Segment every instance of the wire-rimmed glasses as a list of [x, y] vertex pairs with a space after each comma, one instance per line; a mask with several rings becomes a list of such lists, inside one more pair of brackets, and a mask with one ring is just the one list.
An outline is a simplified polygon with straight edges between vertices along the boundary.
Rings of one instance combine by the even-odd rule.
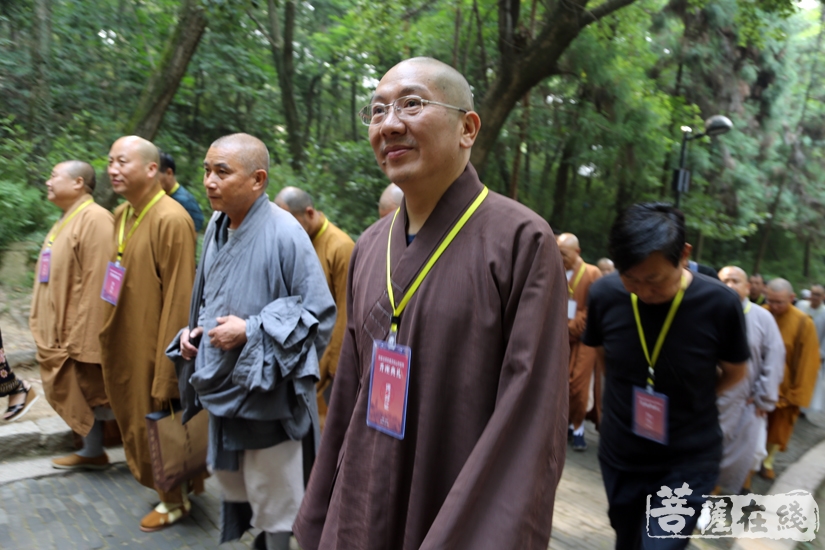
[[467, 114], [468, 110], [463, 108], [432, 100], [423, 99], [420, 96], [410, 95], [401, 97], [388, 104], [377, 103], [373, 103], [364, 107], [359, 111], [358, 115], [362, 123], [367, 126], [381, 124], [384, 120], [392, 107], [394, 108], [397, 116], [402, 119], [414, 117], [420, 113], [425, 105], [432, 104], [460, 111]]

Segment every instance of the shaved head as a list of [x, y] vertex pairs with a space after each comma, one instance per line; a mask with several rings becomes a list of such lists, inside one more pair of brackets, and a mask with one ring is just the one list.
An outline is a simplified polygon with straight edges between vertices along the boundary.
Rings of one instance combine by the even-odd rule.
[[69, 160], [59, 164], [59, 166], [63, 167], [71, 178], [82, 178], [86, 189], [90, 193], [94, 192], [96, 185], [96, 176], [94, 168], [89, 163], [77, 160]]
[[564, 266], [566, 270], [572, 270], [580, 258], [580, 251], [578, 238], [571, 233], [563, 233], [557, 237], [557, 244], [562, 257]]
[[557, 243], [560, 247], [562, 246], [575, 249], [579, 249], [579, 240], [574, 234], [570, 233], [563, 233], [557, 237]]
[[738, 276], [747, 281], [748, 279], [747, 273], [741, 268], [737, 266], [724, 266], [718, 273], [720, 280], [723, 279], [722, 275], [730, 270], [736, 273]]
[[258, 138], [248, 134], [242, 133], [237, 133], [221, 137], [211, 144], [211, 148], [229, 149], [235, 154], [245, 170], [250, 174], [258, 170], [263, 170], [268, 173], [269, 165], [269, 154], [266, 145]]
[[382, 218], [399, 208], [403, 197], [403, 192], [395, 183], [390, 183], [384, 190], [381, 195], [378, 204], [379, 218]]
[[725, 266], [718, 273], [719, 279], [727, 286], [736, 292], [739, 296], [740, 300], [744, 300], [748, 295], [750, 290], [750, 284], [746, 272], [738, 266]]
[[430, 57], [417, 57], [403, 61], [395, 66], [392, 70], [407, 64], [427, 67], [430, 79], [428, 83], [440, 92], [446, 102], [469, 111], [474, 110], [473, 95], [468, 82], [462, 74], [446, 63]]
[[615, 267], [613, 261], [608, 258], [601, 258], [597, 263], [597, 267], [599, 268], [603, 275], [609, 274], [615, 271]]
[[282, 189], [275, 198], [274, 202], [283, 208], [293, 213], [304, 213], [308, 207], [314, 208], [314, 203], [310, 195], [305, 191], [297, 187], [289, 186]]
[[793, 288], [790, 282], [784, 279], [780, 278], [775, 278], [770, 281], [767, 285], [768, 290], [775, 292], [784, 292], [789, 294], [793, 294], [794, 292]]
[[124, 146], [135, 153], [147, 164], [154, 162], [159, 165], [159, 155], [157, 147], [151, 142], [139, 136], [132, 135], [119, 138], [112, 147], [119, 145]]

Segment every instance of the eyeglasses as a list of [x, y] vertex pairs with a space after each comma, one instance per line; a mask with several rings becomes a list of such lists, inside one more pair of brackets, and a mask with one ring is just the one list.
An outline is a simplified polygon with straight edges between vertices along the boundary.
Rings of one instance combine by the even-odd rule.
[[363, 124], [367, 126], [379, 124], [383, 122], [390, 110], [390, 108], [394, 108], [398, 117], [404, 119], [410, 118], [419, 114], [425, 105], [431, 104], [457, 110], [467, 114], [467, 109], [431, 100], [424, 99], [418, 96], [411, 95], [398, 98], [389, 104], [375, 103], [363, 107], [358, 113], [359, 117]]

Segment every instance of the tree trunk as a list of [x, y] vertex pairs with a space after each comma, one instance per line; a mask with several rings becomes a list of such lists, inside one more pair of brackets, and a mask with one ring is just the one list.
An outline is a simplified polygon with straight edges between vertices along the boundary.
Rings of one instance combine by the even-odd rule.
[[586, 9], [587, 0], [571, 0], [559, 3], [545, 15], [545, 21], [537, 37], [523, 48], [517, 47], [518, 37], [514, 32], [517, 22], [512, 19], [518, 16], [518, 2], [514, 0], [499, 0], [499, 45], [501, 53], [497, 75], [484, 97], [478, 110], [483, 124], [472, 151], [471, 160], [477, 169], [483, 168], [488, 155], [496, 141], [501, 129], [515, 105], [529, 90], [546, 78], [558, 72], [557, 61], [584, 28], [611, 13], [634, 2], [636, 0], [610, 0], [592, 9]]
[[573, 139], [568, 139], [564, 146], [556, 175], [553, 208], [550, 220], [551, 226], [558, 228], [563, 227], [565, 222], [566, 206], [566, 202], [569, 178], [574, 152]]
[[29, 105], [30, 114], [29, 129], [29, 136], [33, 143], [28, 181], [29, 185], [42, 185], [44, 179], [43, 174], [49, 168], [44, 165], [46, 156], [50, 150], [51, 136], [51, 104], [49, 82], [49, 68], [51, 37], [51, 22], [52, 0], [34, 0], [34, 17], [32, 25], [31, 50], [32, 80]]
[[810, 276], [810, 261], [812, 241], [812, 237], [808, 236], [805, 241], [805, 245], [803, 261], [803, 275], [807, 280]]
[[141, 95], [134, 113], [124, 129], [124, 133], [137, 135], [149, 140], [154, 140], [166, 111], [172, 100], [187, 69], [189, 63], [196, 50], [207, 25], [206, 15], [200, 0], [183, 0], [178, 15], [178, 22], [164, 49], [157, 68], [150, 77]]

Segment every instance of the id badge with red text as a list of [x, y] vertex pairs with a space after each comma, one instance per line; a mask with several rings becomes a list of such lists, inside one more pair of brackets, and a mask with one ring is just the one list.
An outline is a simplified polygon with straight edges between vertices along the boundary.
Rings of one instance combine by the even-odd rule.
[[638, 436], [666, 445], [668, 444], [668, 399], [666, 395], [638, 387], [633, 387], [633, 433]]
[[367, 408], [367, 425], [379, 431], [398, 439], [403, 439], [405, 434], [407, 405], [409, 384], [409, 371], [411, 359], [411, 348], [399, 344], [391, 345], [386, 342], [376, 340], [374, 343], [370, 374], [369, 400]]
[[113, 305], [117, 305], [119, 295], [125, 275], [125, 268], [115, 263], [109, 262], [107, 268], [106, 274], [101, 292], [101, 298]]
[[43, 250], [40, 256], [40, 266], [38, 276], [38, 281], [41, 283], [46, 283], [49, 281], [50, 269], [51, 252], [50, 248], [45, 248], [47, 249]]

